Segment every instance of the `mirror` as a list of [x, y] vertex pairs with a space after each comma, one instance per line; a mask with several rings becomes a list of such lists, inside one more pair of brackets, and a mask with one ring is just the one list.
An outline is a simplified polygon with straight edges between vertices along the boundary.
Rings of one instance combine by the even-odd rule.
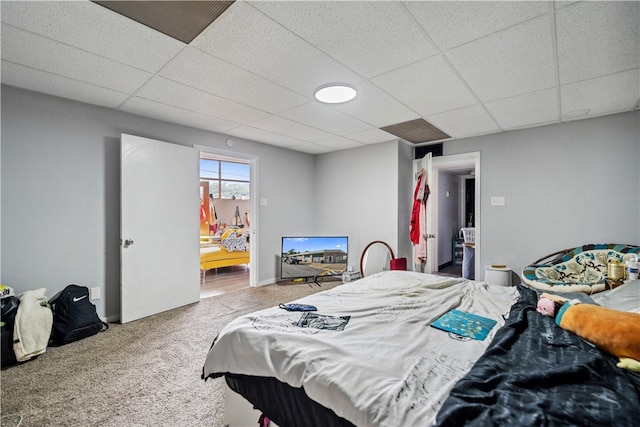
[[362, 253], [360, 261], [360, 269], [361, 277], [368, 276], [386, 270], [390, 270], [390, 261], [394, 258], [394, 254], [390, 246], [386, 243], [382, 241], [373, 241], [365, 247]]

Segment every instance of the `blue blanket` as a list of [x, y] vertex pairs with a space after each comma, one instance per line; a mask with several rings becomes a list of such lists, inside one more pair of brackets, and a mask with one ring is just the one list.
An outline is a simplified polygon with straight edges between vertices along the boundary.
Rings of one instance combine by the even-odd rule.
[[617, 358], [607, 354], [590, 345], [572, 333], [555, 325], [553, 318], [536, 313], [538, 292], [519, 286], [520, 299], [512, 308], [506, 324], [497, 332], [488, 348], [466, 376], [455, 385], [439, 412], [436, 422], [438, 426], [482, 425], [507, 426], [603, 425], [628, 426], [637, 425], [640, 405], [640, 374], [635, 373], [616, 367]]

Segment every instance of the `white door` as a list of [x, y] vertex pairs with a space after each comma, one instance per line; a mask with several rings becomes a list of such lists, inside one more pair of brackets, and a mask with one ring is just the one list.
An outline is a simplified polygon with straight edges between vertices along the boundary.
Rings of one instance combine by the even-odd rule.
[[[427, 184], [431, 191], [431, 195], [427, 198], [426, 209], [426, 222], [420, 225], [421, 233], [421, 238], [426, 240], [426, 248], [427, 258], [425, 264], [418, 264], [420, 267], [420, 271], [427, 273], [437, 272], [437, 260], [436, 251], [437, 251], [435, 234], [436, 220], [436, 213], [434, 200], [436, 188], [434, 178], [432, 164], [432, 154], [428, 153], [421, 159], [414, 161], [414, 189], [417, 182], [417, 174], [422, 170], [426, 171]], [[416, 265], [415, 254], [414, 256], [414, 265]]]
[[123, 134], [121, 141], [121, 323], [127, 322], [199, 301], [199, 152], [194, 148]]

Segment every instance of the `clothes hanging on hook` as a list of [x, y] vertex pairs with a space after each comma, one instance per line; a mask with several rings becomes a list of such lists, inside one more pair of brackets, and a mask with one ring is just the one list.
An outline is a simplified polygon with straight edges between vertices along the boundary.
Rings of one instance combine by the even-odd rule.
[[410, 224], [410, 237], [413, 244], [418, 244], [420, 240], [421, 229], [420, 218], [420, 212], [421, 206], [424, 196], [424, 188], [425, 174], [423, 174], [418, 177], [418, 180], [414, 192], [414, 198], [411, 217]]
[[414, 193], [414, 199], [410, 224], [410, 238], [414, 246], [414, 258], [418, 264], [422, 264], [426, 263], [427, 255], [426, 239], [424, 237], [426, 230], [426, 202], [430, 193], [429, 187], [427, 183], [427, 175], [425, 170], [421, 169]]

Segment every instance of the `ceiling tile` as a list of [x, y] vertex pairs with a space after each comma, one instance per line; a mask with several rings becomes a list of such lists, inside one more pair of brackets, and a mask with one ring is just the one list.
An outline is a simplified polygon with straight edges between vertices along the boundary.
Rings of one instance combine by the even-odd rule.
[[332, 107], [373, 126], [377, 127], [381, 127], [410, 120], [419, 118], [418, 114], [368, 81], [363, 83], [356, 85], [357, 95], [354, 99], [343, 104], [336, 104]]
[[324, 84], [334, 82], [356, 83], [362, 79], [361, 77], [278, 24], [244, 2], [237, 2], [225, 13], [192, 42], [192, 46], [218, 57], [278, 84], [289, 88], [304, 96], [312, 97], [315, 89]]
[[222, 97], [272, 114], [276, 114], [307, 102], [309, 98], [305, 97], [218, 58], [193, 48], [185, 48], [158, 74], [171, 80], [215, 94]]
[[139, 97], [203, 114], [216, 117], [241, 124], [247, 124], [265, 117], [269, 117], [267, 113], [227, 100], [211, 94], [176, 83], [160, 77], [154, 77], [135, 94]]
[[558, 10], [556, 14], [556, 27], [559, 70], [561, 83], [568, 83], [640, 67], [640, 1], [624, 2], [619, 1], [599, 2], [583, 1]]
[[227, 132], [239, 126], [239, 124], [206, 115], [163, 104], [145, 99], [135, 97], [127, 100], [119, 109], [130, 113], [178, 124], [218, 132]]
[[499, 131], [500, 129], [482, 107], [478, 106], [473, 106], [449, 112], [439, 114], [428, 117], [429, 121], [443, 131], [454, 137], [465, 137], [471, 135], [479, 135]]
[[277, 116], [271, 116], [251, 123], [251, 126], [279, 134], [288, 136], [303, 141], [311, 142], [329, 138], [335, 136], [326, 132]]
[[548, 9], [547, 2], [537, 1], [520, 1], [516, 2], [496, 1], [411, 1], [403, 3], [441, 50], [445, 51], [468, 42], [485, 36], [546, 13]]
[[476, 104], [477, 100], [440, 55], [407, 66], [375, 78], [370, 81], [395, 97], [420, 114], [424, 116], [469, 106]]
[[87, 103], [111, 108], [115, 108], [128, 98], [127, 94], [96, 86], [19, 65], [10, 62], [2, 61], [1, 69], [2, 84], [12, 86]]
[[629, 111], [635, 107], [640, 96], [640, 69], [628, 71], [585, 81], [578, 82], [561, 86], [561, 102], [564, 118], [568, 119], [575, 118], [575, 114], [583, 110], [589, 110], [583, 114], [589, 116], [595, 116], [617, 111]]
[[372, 144], [386, 142], [394, 140], [397, 140], [397, 137], [379, 129], [373, 129], [349, 135], [347, 135], [348, 138], [365, 144]]
[[464, 45], [448, 52], [446, 56], [454, 67], [482, 101], [491, 101], [557, 86], [556, 80], [549, 19], [545, 16]]
[[105, 58], [7, 25], [2, 25], [2, 59], [11, 62], [52, 73], [64, 77], [122, 92], [131, 93], [151, 77], [150, 73]]
[[112, 1], [106, 1], [92, 0], [96, 3], [129, 18], [185, 43], [189, 43], [229, 7], [234, 1], [126, 1], [122, 0]]
[[371, 129], [372, 127], [341, 112], [324, 105], [315, 100], [280, 114], [280, 116], [306, 125], [320, 129], [324, 129], [337, 135], [345, 135]]
[[486, 107], [498, 123], [502, 129], [510, 129], [551, 123], [558, 120], [558, 90], [555, 88], [540, 91], [486, 103]]
[[157, 71], [186, 45], [185, 44], [91, 2], [81, 1], [36, 1], [30, 2], [14, 1], [2, 1], [2, 22], [10, 24], [84, 50], [151, 72]]
[[351, 148], [360, 147], [364, 144], [346, 138], [340, 137], [333, 137], [331, 138], [317, 141], [316, 144], [335, 149], [341, 150]]
[[420, 29], [401, 6], [394, 2], [331, 2], [327, 1], [311, 2], [300, 1], [298, 2], [256, 2], [252, 4], [267, 15], [340, 62], [365, 77], [370, 78], [435, 54], [436, 50]]
[[298, 151], [305, 152], [311, 154], [322, 154], [333, 151], [331, 148], [314, 143], [305, 143], [291, 148]]
[[237, 137], [255, 141], [261, 141], [272, 145], [289, 148], [305, 144], [305, 142], [297, 139], [281, 135], [261, 129], [256, 128], [249, 126], [242, 126], [227, 132], [231, 135]]

